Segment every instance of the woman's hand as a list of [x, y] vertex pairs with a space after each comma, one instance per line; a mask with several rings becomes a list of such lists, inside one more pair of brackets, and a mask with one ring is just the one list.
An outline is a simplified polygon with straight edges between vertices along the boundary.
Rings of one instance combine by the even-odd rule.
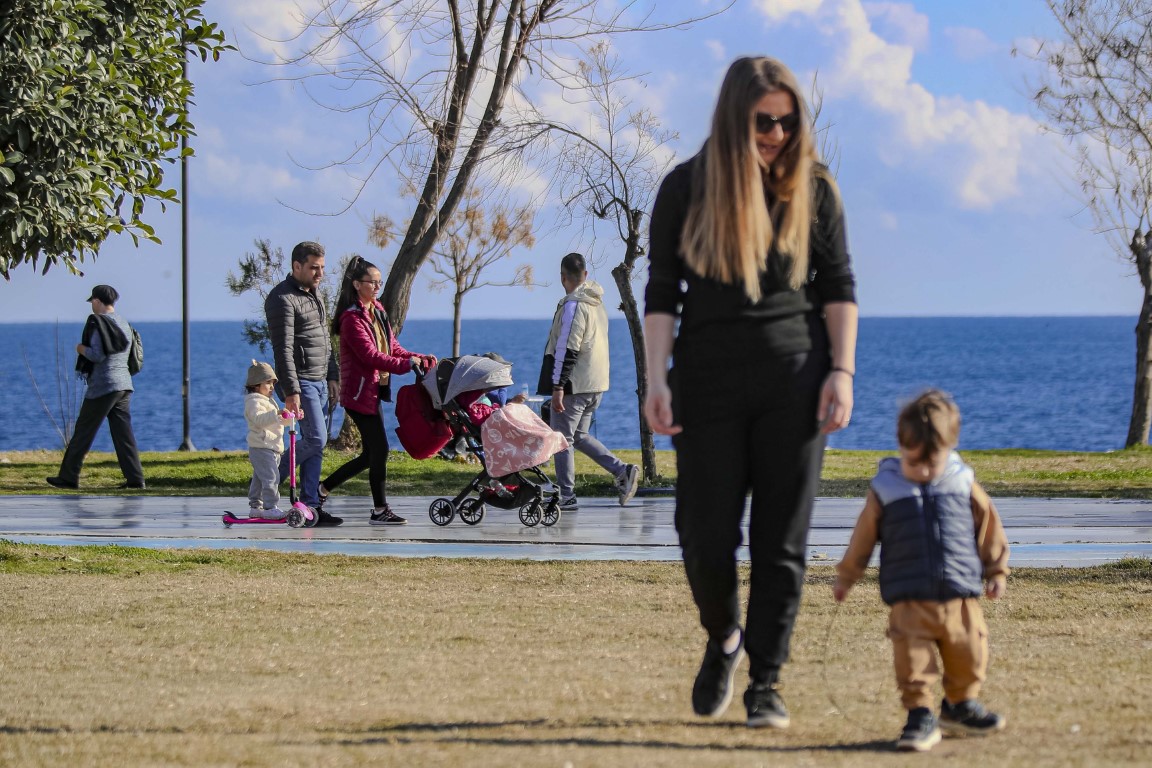
[[821, 392], [817, 416], [822, 434], [829, 434], [848, 426], [853, 411], [853, 378], [847, 371], [836, 369], [829, 372], [825, 379]]
[[644, 405], [644, 413], [649, 425], [656, 433], [664, 435], [674, 435], [682, 432], [682, 427], [673, 423], [671, 391], [666, 381], [655, 381], [656, 377], [652, 377], [649, 382], [647, 395]]

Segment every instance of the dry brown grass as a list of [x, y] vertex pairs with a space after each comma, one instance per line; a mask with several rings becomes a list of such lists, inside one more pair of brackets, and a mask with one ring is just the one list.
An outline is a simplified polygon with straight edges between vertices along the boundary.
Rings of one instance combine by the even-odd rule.
[[[783, 733], [746, 729], [738, 700], [718, 723], [692, 717], [687, 695], [703, 645], [679, 565], [663, 563], [551, 563], [304, 556], [254, 552], [150, 552], [109, 548], [48, 548], [0, 544], [0, 671], [0, 765], [356, 765], [753, 766], [757, 765], [884, 766], [908, 759], [890, 750], [903, 718], [892, 684], [883, 610], [874, 582], [864, 582], [838, 610], [830, 598], [828, 567], [811, 572], [785, 681], [794, 727]], [[1152, 643], [1152, 566], [1142, 560], [1117, 567], [1070, 571], [1019, 571], [1011, 578], [1007, 599], [987, 606], [994, 658], [985, 698], [1008, 717], [1008, 732], [985, 740], [945, 740], [928, 758], [956, 765], [1005, 766], [1147, 765], [1152, 759], [1146, 704]]]

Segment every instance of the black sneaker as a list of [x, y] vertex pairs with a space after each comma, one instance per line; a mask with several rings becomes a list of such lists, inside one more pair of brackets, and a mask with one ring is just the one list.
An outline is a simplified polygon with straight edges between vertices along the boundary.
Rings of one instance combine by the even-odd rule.
[[718, 717], [722, 715], [730, 703], [733, 693], [733, 680], [738, 666], [744, 656], [743, 634], [741, 630], [739, 644], [736, 650], [729, 654], [724, 653], [721, 643], [710, 640], [707, 644], [704, 656], [693, 686], [692, 695], [692, 705], [696, 714], [706, 717]]
[[955, 705], [950, 705], [945, 698], [941, 703], [941, 710], [939, 720], [942, 729], [952, 735], [986, 735], [1004, 728], [1005, 720], [1002, 716], [988, 711], [979, 701], [974, 699], [961, 702]]
[[386, 508], [382, 511], [377, 513], [375, 512], [370, 515], [369, 525], [407, 525], [407, 520], [393, 513], [390, 508]]
[[78, 489], [78, 482], [68, 481], [62, 478], [55, 476], [51, 477], [47, 477], [46, 481], [48, 484], [58, 488], [67, 489]]
[[744, 693], [744, 702], [747, 713], [747, 726], [752, 727], [769, 727], [779, 729], [789, 728], [790, 720], [787, 709], [779, 692], [781, 687], [780, 683], [752, 683]]
[[919, 707], [909, 711], [906, 725], [896, 743], [896, 748], [903, 751], [910, 751], [927, 752], [941, 740], [940, 730], [937, 726], [937, 721], [931, 710], [926, 707]]
[[316, 523], [316, 527], [323, 526], [339, 526], [344, 522], [342, 518], [330, 514], [321, 510], [316, 510], [318, 515], [318, 519]]
[[146, 484], [144, 481], [140, 481], [139, 483], [127, 482], [122, 483], [117, 486], [117, 489], [121, 490], [132, 489], [142, 490], [146, 489]]
[[559, 508], [564, 511], [574, 511], [578, 510], [579, 506], [577, 498], [574, 496], [563, 498], [560, 501]]

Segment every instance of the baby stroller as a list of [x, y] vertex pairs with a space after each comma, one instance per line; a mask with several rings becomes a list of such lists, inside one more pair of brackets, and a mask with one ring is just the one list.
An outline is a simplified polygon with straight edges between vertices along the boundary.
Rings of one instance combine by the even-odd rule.
[[[481, 356], [467, 355], [440, 360], [434, 371], [418, 372], [419, 384], [429, 396], [432, 408], [440, 413], [451, 429], [453, 439], [463, 437], [468, 451], [479, 459], [483, 468], [454, 499], [438, 498], [429, 507], [429, 518], [440, 527], [448, 525], [457, 513], [466, 524], [475, 525], [484, 519], [486, 504], [501, 509], [519, 509], [519, 520], [526, 526], [551, 526], [560, 520], [559, 491], [538, 466], [568, 446], [563, 436], [553, 431], [526, 405], [511, 402], [495, 411], [480, 425], [474, 424], [466, 406], [477, 394], [512, 385], [511, 364]], [[404, 424], [411, 417], [401, 413], [398, 394], [397, 418], [400, 422], [398, 434], [405, 445], [405, 430], [410, 434], [425, 425]]]

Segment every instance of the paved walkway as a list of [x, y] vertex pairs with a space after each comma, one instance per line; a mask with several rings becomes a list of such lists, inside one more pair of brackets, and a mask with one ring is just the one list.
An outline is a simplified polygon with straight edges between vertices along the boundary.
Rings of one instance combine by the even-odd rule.
[[[222, 526], [220, 515], [226, 509], [246, 513], [246, 498], [67, 496], [0, 496], [0, 538], [21, 542], [56, 544], [113, 544], [150, 547], [254, 548], [293, 552], [420, 557], [468, 557], [546, 560], [679, 560], [680, 554], [673, 523], [673, 501], [669, 498], [638, 498], [623, 509], [612, 499], [582, 499], [580, 511], [568, 513], [552, 528], [522, 526], [516, 512], [489, 508], [482, 523], [471, 527], [456, 519], [446, 527], [435, 526], [426, 514], [433, 497], [405, 497], [389, 499], [395, 511], [410, 521], [405, 527], [368, 526], [368, 498], [334, 497], [328, 504], [329, 511], [346, 519], [342, 527], [295, 529], [282, 525]], [[1131, 557], [1152, 557], [1152, 501], [1007, 498], [996, 500], [1009, 535], [1014, 566], [1088, 566]], [[818, 499], [809, 544], [811, 564], [835, 562], [841, 557], [862, 504], [860, 499]]]

